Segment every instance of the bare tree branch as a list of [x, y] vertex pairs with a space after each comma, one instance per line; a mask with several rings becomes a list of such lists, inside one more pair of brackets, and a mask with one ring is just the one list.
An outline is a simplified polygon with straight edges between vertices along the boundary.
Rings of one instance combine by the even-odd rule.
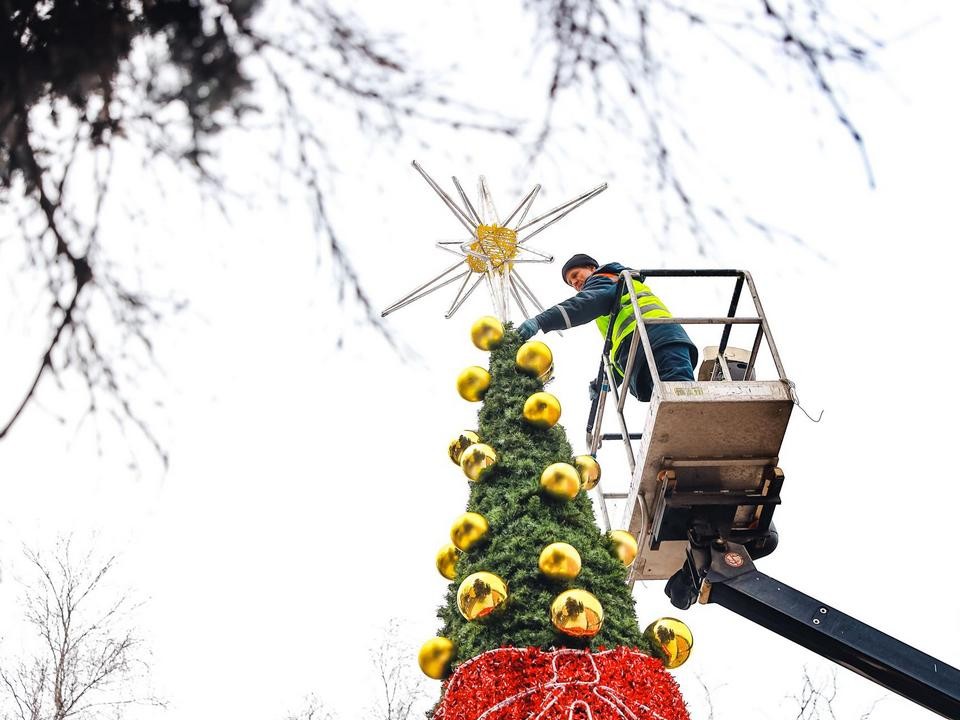
[[714, 720], [715, 716], [715, 711], [713, 701], [711, 688], [707, 684], [703, 677], [697, 673], [696, 678], [703, 691], [705, 700], [708, 708], [708, 716], [703, 720]]
[[[415, 127], [428, 137], [434, 128], [477, 131], [520, 138], [521, 123], [462, 101], [433, 74], [417, 69], [397, 36], [372, 32], [354, 15], [325, 0], [205, 0], [50, 2], [43, 0], [0, 0], [0, 201], [20, 217], [18, 240], [30, 272], [45, 283], [44, 341], [33, 351], [37, 363], [9, 408], [0, 408], [0, 441], [6, 440], [48, 382], [79, 379], [87, 391], [84, 416], [95, 422], [99, 444], [101, 417], [147, 442], [166, 466], [167, 456], [139, 392], [137, 367], [154, 365], [153, 330], [185, 305], [164, 289], [144, 290], [118, 255], [116, 231], [108, 221], [127, 197], [112, 168], [117, 154], [138, 159], [162, 195], [164, 178], [188, 183], [227, 216], [233, 203], [250, 199], [234, 187], [224, 164], [234, 147], [245, 153], [260, 147], [285, 176], [293, 177], [313, 208], [318, 262], [325, 262], [336, 282], [337, 300], [399, 349], [363, 286], [332, 202], [341, 134], [394, 140]], [[777, 225], [748, 212], [740, 219], [700, 187], [700, 166], [684, 161], [697, 152], [673, 91], [685, 71], [675, 65], [665, 41], [684, 28], [692, 42], [706, 39], [770, 82], [800, 72], [815, 102], [824, 102], [861, 155], [869, 183], [874, 181], [863, 137], [837, 85], [839, 67], [869, 68], [882, 43], [832, 15], [825, 0], [738, 0], [721, 4], [674, 0], [525, 0], [524, 7], [537, 20], [537, 46], [550, 60], [543, 118], [528, 144], [531, 156], [541, 154], [557, 139], [557, 104], [567, 96], [592, 100], [597, 115], [641, 147], [647, 179], [661, 206], [643, 209], [661, 217], [664, 239], [678, 222], [706, 256], [716, 228], [742, 222], [767, 237], [781, 237]], [[134, 196], [134, 213], [144, 217], [147, 201]], [[771, 59], [783, 65], [784, 73], [770, 71]]]
[[[872, 68], [872, 54], [884, 45], [881, 41], [831, 15], [826, 0], [737, 0], [732, 3], [699, 3], [688, 0], [525, 0], [525, 5], [538, 19], [540, 51], [551, 56], [551, 75], [546, 92], [547, 106], [539, 131], [530, 147], [531, 158], [541, 154], [556, 131], [553, 111], [564, 96], [588, 94], [594, 101], [597, 115], [642, 146], [649, 179], [661, 198], [662, 233], [667, 237], [673, 220], [680, 220], [705, 256], [711, 239], [709, 219], [731, 222], [722, 201], [713, 201], [694, 188], [698, 169], [684, 169], [677, 159], [683, 154], [696, 154], [693, 140], [675, 103], [675, 87], [683, 83], [683, 72], [671, 56], [668, 38], [682, 37], [682, 24], [686, 24], [685, 45], [696, 46], [707, 38], [763, 78], [784, 83], [791, 69], [803, 72], [812, 91], [810, 97], [828, 104], [839, 124], [853, 141], [861, 157], [868, 183], [874, 186], [874, 177], [863, 137], [843, 100], [832, 77], [838, 65]], [[771, 224], [746, 215], [743, 220], [769, 238], [778, 234]], [[765, 68], [778, 61], [785, 70], [775, 76]]]
[[[125, 195], [111, 172], [115, 152], [141, 157], [149, 177], [165, 169], [193, 183], [202, 196], [227, 214], [227, 201], [242, 197], [231, 188], [220, 166], [228, 151], [222, 135], [235, 130], [249, 135], [245, 146], [273, 145], [273, 158], [299, 182], [314, 206], [316, 236], [338, 284], [340, 301], [354, 308], [392, 344], [396, 344], [368, 297], [336, 231], [327, 201], [337, 166], [327, 143], [352, 122], [357, 135], [398, 138], [410, 123], [513, 135], [517, 124], [458, 101], [411, 64], [396, 38], [374, 36], [355, 16], [336, 10], [326, 0], [235, 0], [136, 2], [49, 3], [42, 0], [0, 0], [0, 185], [0, 201], [14, 205], [24, 218], [21, 239], [33, 270], [47, 276], [49, 340], [38, 352], [38, 365], [15, 408], [0, 411], [0, 440], [7, 438], [48, 377], [68, 371], [81, 378], [87, 389], [87, 416], [113, 418], [122, 432], [128, 423], [146, 439], [166, 466], [168, 456], [136, 399], [136, 374], [127, 369], [141, 360], [153, 363], [152, 328], [180, 304], [131, 287], [104, 236], [103, 213]], [[338, 126], [327, 120], [336, 116], [350, 119]]]

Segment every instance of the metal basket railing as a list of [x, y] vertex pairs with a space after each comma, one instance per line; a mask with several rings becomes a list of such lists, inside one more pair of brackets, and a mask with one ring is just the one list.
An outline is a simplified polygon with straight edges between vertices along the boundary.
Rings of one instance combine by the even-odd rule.
[[[733, 325], [753, 325], [757, 326], [744, 377], [750, 377], [765, 339], [780, 381], [793, 387], [787, 377], [752, 277], [748, 271], [731, 269], [682, 269], [677, 270], [624, 270], [619, 275], [616, 296], [617, 300], [612, 307], [596, 382], [599, 391], [592, 401], [586, 432], [590, 454], [595, 455], [603, 440], [623, 440], [631, 472], [635, 471], [636, 457], [631, 440], [641, 440], [642, 433], [629, 433], [623, 411], [631, 377], [637, 360], [637, 353], [641, 349], [651, 376], [653, 396], [662, 395], [663, 390], [647, 329], [648, 325], [674, 324], [679, 325], [723, 325], [712, 377], [733, 382], [733, 376], [724, 357]], [[644, 281], [652, 277], [685, 278], [733, 278], [735, 282], [727, 314], [721, 317], [692, 317], [644, 318], [632, 280]], [[623, 372], [624, 386], [620, 389], [610, 355], [613, 344], [614, 320], [622, 308], [620, 299], [625, 293], [629, 295], [630, 303], [637, 323], [631, 339]], [[601, 428], [608, 393], [613, 395], [620, 429], [620, 433], [602, 433]], [[744, 317], [736, 316], [745, 285], [753, 301], [756, 316]], [[605, 522], [609, 525], [605, 501], [601, 505]], [[621, 494], [604, 494], [604, 499], [619, 499]]]

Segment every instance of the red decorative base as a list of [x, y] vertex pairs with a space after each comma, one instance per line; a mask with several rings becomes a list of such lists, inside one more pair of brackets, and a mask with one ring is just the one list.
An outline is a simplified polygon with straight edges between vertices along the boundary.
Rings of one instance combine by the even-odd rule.
[[462, 664], [446, 683], [444, 695], [434, 714], [434, 720], [689, 720], [689, 716], [676, 682], [659, 661], [638, 651], [624, 648], [595, 652], [567, 649], [545, 652], [535, 648], [502, 648], [484, 653]]

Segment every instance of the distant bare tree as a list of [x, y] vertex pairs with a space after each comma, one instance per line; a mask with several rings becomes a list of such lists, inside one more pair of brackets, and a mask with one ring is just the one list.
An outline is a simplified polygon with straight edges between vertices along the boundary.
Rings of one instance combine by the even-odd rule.
[[[802, 685], [799, 693], [790, 697], [796, 703], [796, 711], [795, 720], [837, 720], [835, 705], [838, 696], [837, 671], [835, 667], [831, 667], [822, 678], [811, 674], [805, 665], [802, 670]], [[859, 715], [859, 720], [869, 720], [876, 706], [882, 699], [882, 695], [872, 702], [870, 706]], [[842, 717], [848, 717], [845, 713]]]
[[[836, 667], [828, 667], [824, 673], [811, 673], [805, 665], [801, 671], [801, 686], [799, 692], [786, 697], [794, 706], [786, 714], [765, 712], [764, 717], [780, 717], [792, 720], [837, 720], [838, 715], [843, 718], [852, 717], [849, 712], [849, 708], [840, 709], [839, 693]], [[696, 678], [701, 690], [706, 713], [701, 720], [712, 720], [718, 715], [723, 718], [732, 715], [745, 717], [741, 698], [737, 696], [732, 701], [714, 700], [714, 693], [729, 686], [725, 684], [711, 687], [703, 676], [698, 673]], [[870, 705], [857, 716], [858, 720], [868, 720], [872, 717], [874, 709], [885, 696], [878, 696]], [[688, 689], [686, 694], [689, 702], [691, 695]], [[737, 712], [732, 712], [735, 704]]]
[[5, 720], [97, 720], [101, 718], [122, 718], [132, 706], [163, 704], [145, 690], [149, 673], [144, 647], [131, 626], [130, 612], [135, 606], [127, 594], [111, 595], [105, 586], [105, 578], [114, 566], [114, 558], [95, 563], [90, 554], [77, 558], [68, 540], [60, 541], [51, 557], [26, 549], [25, 554], [32, 580], [25, 584], [23, 600], [24, 615], [32, 641], [18, 657], [4, 656], [0, 664], [0, 716]]
[[316, 695], [310, 694], [305, 700], [302, 708], [298, 711], [293, 713], [288, 713], [283, 720], [334, 720], [334, 716], [325, 707], [321, 700]]
[[373, 716], [380, 720], [409, 720], [417, 706], [424, 696], [423, 680], [416, 665], [415, 659], [412, 653], [399, 639], [399, 621], [394, 619], [387, 625], [380, 645], [371, 650], [371, 658], [378, 681], [379, 689], [375, 703], [371, 709]]
[[[392, 618], [384, 629], [380, 642], [369, 651], [377, 686], [370, 706], [365, 708], [366, 716], [379, 720], [411, 720], [418, 706], [425, 696], [422, 679], [411, 650], [399, 639], [399, 621]], [[334, 720], [335, 716], [324, 705], [317, 695], [313, 694], [307, 696], [300, 711], [286, 714], [285, 720]]]

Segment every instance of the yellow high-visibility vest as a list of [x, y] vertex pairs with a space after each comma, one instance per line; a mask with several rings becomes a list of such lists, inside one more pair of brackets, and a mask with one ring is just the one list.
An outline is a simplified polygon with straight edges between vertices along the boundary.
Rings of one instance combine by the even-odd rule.
[[[622, 378], [624, 374], [623, 369], [617, 365], [616, 356], [620, 345], [636, 328], [637, 321], [632, 306], [629, 293], [624, 293], [620, 299], [620, 309], [614, 320], [610, 358], [612, 364]], [[644, 318], [671, 318], [671, 314], [662, 301], [652, 292], [648, 286], [634, 278], [633, 283], [641, 313]], [[610, 319], [608, 314], [596, 318], [596, 323], [602, 335], [606, 337]]]

